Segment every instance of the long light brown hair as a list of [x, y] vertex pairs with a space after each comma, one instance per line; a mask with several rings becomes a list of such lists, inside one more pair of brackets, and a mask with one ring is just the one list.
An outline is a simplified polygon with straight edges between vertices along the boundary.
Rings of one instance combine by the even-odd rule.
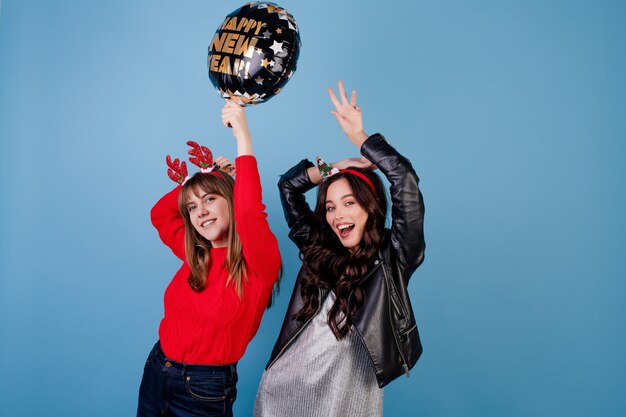
[[185, 247], [187, 262], [190, 268], [190, 273], [188, 281], [193, 290], [200, 292], [206, 287], [208, 268], [211, 261], [210, 253], [211, 243], [197, 232], [192, 223], [187, 207], [192, 193], [198, 197], [206, 193], [218, 195], [226, 199], [229, 209], [230, 222], [228, 232], [227, 254], [224, 267], [229, 273], [226, 285], [234, 285], [240, 299], [243, 294], [243, 282], [246, 278], [246, 267], [241, 242], [235, 228], [234, 213], [234, 180], [226, 173], [219, 171], [219, 175], [198, 172], [189, 179], [183, 186], [179, 194], [179, 209], [185, 225]]

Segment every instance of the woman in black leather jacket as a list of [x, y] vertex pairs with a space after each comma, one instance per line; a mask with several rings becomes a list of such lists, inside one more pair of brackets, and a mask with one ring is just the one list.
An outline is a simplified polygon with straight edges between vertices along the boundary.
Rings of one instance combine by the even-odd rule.
[[[332, 113], [351, 142], [360, 149], [363, 156], [330, 164], [340, 172], [322, 181], [319, 170], [305, 159], [282, 175], [278, 185], [291, 238], [301, 251], [303, 262], [283, 325], [260, 385], [254, 409], [254, 416], [298, 415], [307, 416], [382, 415], [382, 387], [412, 368], [420, 356], [422, 349], [407, 289], [409, 279], [424, 257], [423, 215], [424, 207], [418, 184], [419, 180], [409, 161], [401, 155], [379, 134], [368, 136], [363, 131], [361, 110], [356, 105], [356, 94], [354, 90], [349, 101], [340, 80], [338, 99], [329, 87], [329, 95], [336, 109]], [[377, 167], [390, 182], [392, 228], [385, 228], [387, 198], [380, 178], [373, 171]], [[320, 183], [315, 211], [311, 211], [303, 194]]]

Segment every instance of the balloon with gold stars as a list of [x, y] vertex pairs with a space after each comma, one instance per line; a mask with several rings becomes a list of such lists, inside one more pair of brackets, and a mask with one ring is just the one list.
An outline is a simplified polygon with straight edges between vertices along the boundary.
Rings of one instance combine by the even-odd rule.
[[242, 105], [257, 104], [266, 101], [280, 92], [295, 72], [301, 44], [298, 27], [292, 15], [280, 6], [269, 2], [250, 2], [229, 14], [218, 28], [208, 48], [208, 71], [210, 80], [220, 95], [226, 99], [234, 98]]

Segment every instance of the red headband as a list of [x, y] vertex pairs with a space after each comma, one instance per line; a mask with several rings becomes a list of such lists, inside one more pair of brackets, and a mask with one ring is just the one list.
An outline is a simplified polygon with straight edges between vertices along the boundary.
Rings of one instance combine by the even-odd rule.
[[367, 176], [362, 173], [355, 170], [349, 169], [343, 169], [338, 172], [344, 173], [348, 173], [356, 176], [360, 178], [367, 183], [367, 185], [371, 188], [375, 195], [376, 194], [377, 194], [375, 187], [373, 183]]

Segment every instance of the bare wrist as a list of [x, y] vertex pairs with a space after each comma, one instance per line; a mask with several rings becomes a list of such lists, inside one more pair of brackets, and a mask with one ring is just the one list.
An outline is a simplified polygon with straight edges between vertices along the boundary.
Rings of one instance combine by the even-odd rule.
[[253, 155], [252, 144], [249, 135], [247, 135], [241, 138], [237, 138], [237, 144], [238, 156], [247, 155]]
[[359, 148], [360, 148], [362, 144], [366, 141], [369, 136], [362, 130], [360, 131], [350, 135], [349, 138], [352, 143]]
[[310, 180], [313, 184], [320, 184], [322, 181], [322, 177], [317, 167], [315, 166], [307, 168], [307, 173]]

